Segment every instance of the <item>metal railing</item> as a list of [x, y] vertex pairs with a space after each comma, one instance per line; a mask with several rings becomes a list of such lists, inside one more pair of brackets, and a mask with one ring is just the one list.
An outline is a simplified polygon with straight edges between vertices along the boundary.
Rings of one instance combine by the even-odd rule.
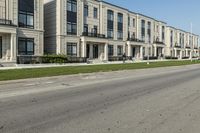
[[103, 34], [100, 34], [88, 32], [84, 32], [83, 31], [82, 36], [92, 37], [101, 38], [105, 38], [107, 37]]
[[12, 21], [11, 20], [1, 19], [0, 20], [0, 25], [10, 25], [11, 26], [12, 25]]
[[143, 43], [145, 41], [135, 38], [127, 38], [127, 41], [139, 42]]

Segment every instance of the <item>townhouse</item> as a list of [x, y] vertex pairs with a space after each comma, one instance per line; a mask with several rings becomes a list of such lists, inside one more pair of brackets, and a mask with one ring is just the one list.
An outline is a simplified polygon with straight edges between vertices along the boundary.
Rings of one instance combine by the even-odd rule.
[[145, 57], [149, 55], [152, 57], [157, 58], [161, 57], [165, 55], [166, 37], [166, 23], [159, 21], [147, 16], [140, 14], [132, 12], [126, 9], [103, 1], [91, 0], [84, 0], [86, 1], [78, 0], [54, 0], [45, 4], [45, 53], [58, 54], [65, 54], [71, 57], [80, 57], [89, 59], [94, 60], [106, 61], [114, 59], [119, 59], [124, 53], [131, 59], [133, 58], [142, 60]]
[[43, 45], [44, 31], [43, 12], [43, 0], [0, 0], [0, 65], [7, 62], [16, 63], [18, 55], [19, 56], [36, 56], [43, 55]]
[[199, 36], [185, 31], [168, 26], [167, 29], [166, 34], [167, 32], [167, 43], [166, 48], [165, 48], [167, 52], [166, 51], [166, 56], [169, 56], [174, 57], [180, 59], [191, 59], [191, 58], [199, 56]]

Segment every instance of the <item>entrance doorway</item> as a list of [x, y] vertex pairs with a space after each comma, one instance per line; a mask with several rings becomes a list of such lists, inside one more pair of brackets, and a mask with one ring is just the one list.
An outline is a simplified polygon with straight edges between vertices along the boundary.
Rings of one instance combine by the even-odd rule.
[[93, 58], [96, 59], [97, 59], [99, 55], [98, 52], [98, 45], [93, 45]]
[[2, 37], [0, 35], [0, 60], [2, 57]]
[[86, 46], [86, 58], [89, 58], [90, 56], [90, 45], [88, 43]]
[[134, 59], [135, 56], [136, 51], [135, 53], [136, 49], [134, 46], [132, 49], [132, 56]]

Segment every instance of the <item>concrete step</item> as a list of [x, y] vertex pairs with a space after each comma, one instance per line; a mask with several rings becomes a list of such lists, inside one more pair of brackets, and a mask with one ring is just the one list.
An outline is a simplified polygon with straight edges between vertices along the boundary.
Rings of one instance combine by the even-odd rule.
[[0, 62], [0, 67], [15, 67], [16, 66], [16, 62]]

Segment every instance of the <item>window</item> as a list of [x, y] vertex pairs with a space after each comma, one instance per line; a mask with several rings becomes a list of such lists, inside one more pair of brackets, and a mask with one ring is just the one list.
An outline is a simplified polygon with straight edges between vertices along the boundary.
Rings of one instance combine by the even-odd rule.
[[67, 11], [73, 12], [76, 13], [77, 11], [77, 1], [75, 0], [67, 0]]
[[171, 47], [173, 47], [173, 31], [171, 31], [170, 39]]
[[123, 46], [118, 46], [117, 49], [118, 56], [124, 55], [123, 54]]
[[130, 17], [128, 17], [128, 25], [130, 28]]
[[141, 23], [141, 36], [143, 41], [145, 41], [145, 20], [142, 20]]
[[148, 41], [151, 42], [151, 22], [148, 22]]
[[0, 35], [0, 58], [2, 58], [2, 37]]
[[84, 26], [84, 33], [87, 34], [88, 34], [88, 25], [86, 23]]
[[94, 26], [93, 31], [94, 35], [98, 36], [97, 35], [98, 31], [98, 27], [96, 26]]
[[70, 56], [75, 56], [76, 58], [77, 54], [77, 44], [75, 43], [67, 43], [67, 55]]
[[70, 35], [76, 35], [77, 33], [77, 1], [75, 0], [67, 0], [67, 33]]
[[98, 18], [98, 9], [94, 7], [94, 13], [93, 14], [95, 19]]
[[118, 39], [123, 39], [123, 14], [119, 13], [118, 14]]
[[133, 27], [135, 27], [135, 19], [133, 19]]
[[67, 33], [71, 35], [76, 35], [77, 33], [77, 24], [75, 23], [68, 22], [67, 25]]
[[108, 13], [108, 18], [107, 19], [111, 21], [115, 20], [114, 19], [114, 16], [113, 11], [109, 10], [108, 9], [107, 15]]
[[18, 4], [19, 8], [19, 27], [28, 28], [34, 28], [34, 0], [19, 0], [19, 6]]
[[18, 45], [18, 55], [34, 55], [34, 39], [30, 38], [19, 38]]
[[165, 28], [166, 27], [162, 26], [162, 40], [164, 43], [165, 39]]
[[114, 34], [113, 36], [114, 32], [113, 33], [114, 29], [113, 31], [114, 28], [114, 24], [113, 19], [114, 21], [114, 15], [113, 11], [109, 10], [107, 12], [107, 37], [109, 38], [113, 38]]
[[114, 51], [113, 46], [114, 45], [108, 45], [108, 56], [113, 56]]
[[84, 16], [87, 17], [88, 17], [88, 5], [84, 5]]

